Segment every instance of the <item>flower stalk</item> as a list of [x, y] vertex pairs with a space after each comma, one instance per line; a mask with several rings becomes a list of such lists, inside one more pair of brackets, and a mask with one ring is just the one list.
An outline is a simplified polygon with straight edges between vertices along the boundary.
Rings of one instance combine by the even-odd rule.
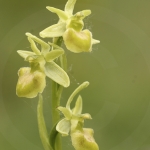
[[[46, 8], [53, 13], [55, 13], [58, 15], [59, 19], [58, 23], [50, 26], [45, 29], [39, 33], [42, 38], [52, 38], [52, 43], [48, 42], [48, 43], [32, 34], [27, 32], [26, 35], [31, 47], [32, 51], [20, 50], [17, 51], [20, 56], [26, 61], [30, 63], [30, 67], [24, 67], [20, 68], [18, 72], [18, 76], [19, 76], [16, 88], [16, 94], [20, 97], [33, 98], [39, 95], [39, 100], [37, 108], [37, 117], [38, 123], [39, 133], [43, 146], [45, 150], [62, 150], [61, 136], [70, 136], [73, 145], [76, 150], [100, 150], [93, 136], [94, 132], [93, 129], [84, 127], [84, 120], [89, 119], [93, 119], [89, 113], [82, 113], [83, 101], [81, 95], [77, 94], [85, 88], [88, 87], [89, 83], [88, 81], [84, 82], [76, 88], [69, 98], [66, 104], [66, 107], [62, 107], [60, 103], [64, 86], [66, 88], [70, 86], [70, 81], [69, 77], [67, 73], [67, 60], [65, 52], [61, 45], [64, 43], [66, 49], [74, 53], [91, 52], [93, 44], [99, 43], [100, 41], [94, 39], [92, 33], [88, 29], [84, 29], [84, 18], [91, 14], [91, 10], [84, 10], [73, 14], [73, 11], [76, 0], [68, 0], [65, 6], [64, 11], [53, 7], [47, 6]], [[52, 125], [53, 127], [49, 135], [44, 117], [43, 99], [42, 94], [46, 86], [46, 82], [47, 78], [51, 79], [51, 107]], [[71, 101], [78, 95], [74, 108], [71, 108]], [[60, 111], [64, 116], [64, 118], [60, 118]]]

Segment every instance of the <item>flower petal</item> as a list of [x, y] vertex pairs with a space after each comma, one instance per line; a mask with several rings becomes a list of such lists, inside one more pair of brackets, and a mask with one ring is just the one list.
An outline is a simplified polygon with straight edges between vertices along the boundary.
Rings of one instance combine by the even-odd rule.
[[33, 52], [21, 50], [18, 50], [17, 53], [22, 57], [25, 59], [29, 56], [37, 55]]
[[26, 33], [27, 36], [31, 38], [31, 39], [35, 41], [41, 45], [41, 53], [45, 53], [44, 54], [48, 52], [50, 49], [50, 45], [45, 42], [42, 40], [38, 38], [30, 33]]
[[30, 36], [29, 38], [28, 36], [28, 39], [31, 45], [31, 49], [34, 50], [32, 51], [38, 55], [41, 55], [41, 53], [39, 49], [37, 47], [35, 43]]
[[40, 32], [40, 36], [43, 38], [47, 38], [50, 37], [48, 38], [58, 37], [62, 36], [66, 29], [66, 23], [62, 22], [61, 22], [57, 24], [55, 24], [47, 28]]
[[60, 67], [55, 63], [53, 62], [47, 62], [45, 65], [45, 72], [46, 76], [50, 78], [59, 84], [65, 87], [68, 87], [70, 85], [70, 81], [68, 76], [66, 72]]
[[73, 114], [76, 115], [81, 114], [82, 110], [82, 97], [79, 95], [76, 102], [75, 106], [73, 110]]
[[83, 119], [92, 119], [91, 115], [87, 113], [79, 115], [80, 118]]
[[91, 10], [85, 10], [78, 12], [73, 16], [79, 17], [79, 18], [83, 19], [91, 14]]
[[58, 110], [62, 112], [66, 119], [67, 118], [68, 120], [71, 119], [72, 115], [71, 111], [68, 109], [64, 107], [61, 107], [61, 106], [57, 108]]
[[76, 0], [68, 0], [65, 6], [65, 11], [70, 17], [72, 15], [75, 3], [76, 3]]
[[71, 125], [70, 121], [65, 118], [63, 119], [57, 124], [56, 129], [56, 130], [64, 136], [68, 136], [68, 134], [70, 130]]
[[46, 8], [50, 11], [57, 14], [59, 17], [61, 21], [66, 21], [68, 18], [67, 14], [63, 11], [59, 9], [52, 7], [47, 6]]
[[75, 89], [75, 90], [71, 95], [68, 100], [66, 106], [66, 108], [70, 109], [70, 104], [75, 96], [82, 90], [88, 86], [90, 84], [88, 83], [90, 82], [86, 81], [84, 82], [79, 86]]
[[100, 41], [95, 39], [92, 39], [92, 44], [96, 44], [100, 43]]
[[57, 58], [64, 53], [64, 51], [59, 49], [54, 49], [56, 50], [53, 50], [49, 52], [45, 55], [45, 58], [47, 62], [50, 62]]

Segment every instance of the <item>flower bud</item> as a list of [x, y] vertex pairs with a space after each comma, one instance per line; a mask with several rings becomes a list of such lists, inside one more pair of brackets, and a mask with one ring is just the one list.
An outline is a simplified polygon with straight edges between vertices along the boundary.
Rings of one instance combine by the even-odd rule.
[[18, 80], [16, 88], [16, 92], [17, 96], [22, 97], [32, 98], [37, 96], [38, 93], [42, 93], [46, 85], [45, 76], [45, 75], [42, 71], [38, 70], [32, 71], [31, 68], [27, 67], [23, 67], [25, 68], [20, 68], [20, 70], [18, 72], [19, 79]]
[[99, 148], [93, 137], [93, 129], [88, 128], [84, 128], [81, 130], [74, 130], [71, 134], [72, 144], [76, 150], [99, 150]]
[[68, 50], [69, 50], [75, 53], [85, 52], [89, 52], [91, 51], [92, 39], [92, 35], [90, 31], [89, 30], [85, 30], [78, 32], [71, 28], [68, 28], [65, 32], [63, 36], [64, 42]]

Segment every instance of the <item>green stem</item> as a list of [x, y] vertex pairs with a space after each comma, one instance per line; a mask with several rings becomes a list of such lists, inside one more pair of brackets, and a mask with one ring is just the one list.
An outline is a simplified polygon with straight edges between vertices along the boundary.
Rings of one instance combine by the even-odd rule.
[[[53, 127], [60, 119], [60, 115], [58, 110], [57, 109], [58, 106], [60, 106], [60, 101], [63, 90], [63, 87], [55, 82], [53, 80], [52, 82], [52, 117]], [[56, 138], [55, 145], [55, 150], [60, 150], [62, 149], [61, 138], [59, 133]], [[60, 57], [60, 65], [62, 68], [62, 69], [66, 70], [66, 60], [65, 53], [64, 55]], [[60, 46], [62, 42], [62, 37], [58, 38], [54, 38], [53, 40], [54, 44], [58, 44], [56, 45]]]
[[[60, 100], [62, 92], [62, 89], [61, 92], [58, 93], [58, 86], [59, 86], [56, 82], [52, 81], [52, 121], [54, 126], [57, 122], [58, 122], [60, 118], [59, 111], [58, 112], [57, 108], [60, 104]], [[62, 145], [61, 142], [61, 138], [59, 134], [58, 134], [55, 141], [55, 150], [61, 150]]]
[[58, 86], [56, 82], [52, 81], [52, 119], [53, 127], [56, 123], [56, 121], [57, 123], [60, 118], [59, 112], [58, 112], [57, 108], [60, 104], [60, 96], [58, 96], [57, 87]]

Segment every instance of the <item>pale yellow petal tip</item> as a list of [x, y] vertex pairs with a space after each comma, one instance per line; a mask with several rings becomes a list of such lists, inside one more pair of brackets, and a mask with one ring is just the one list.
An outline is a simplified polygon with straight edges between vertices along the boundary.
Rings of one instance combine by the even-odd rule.
[[87, 86], [85, 87], [89, 86], [90, 83], [87, 81], [86, 80], [83, 84], [85, 85], [83, 86]]
[[49, 9], [50, 7], [51, 6], [46, 6], [46, 9]]
[[70, 80], [68, 80], [68, 82], [69, 83], [62, 85], [66, 88], [70, 86]]
[[45, 38], [46, 36], [47, 35], [43, 32], [41, 32], [39, 33], [40, 37]]
[[31, 36], [32, 34], [28, 32], [26, 32], [25, 35], [27, 36]]
[[92, 39], [92, 44], [96, 44], [100, 43], [100, 41], [95, 39]]

